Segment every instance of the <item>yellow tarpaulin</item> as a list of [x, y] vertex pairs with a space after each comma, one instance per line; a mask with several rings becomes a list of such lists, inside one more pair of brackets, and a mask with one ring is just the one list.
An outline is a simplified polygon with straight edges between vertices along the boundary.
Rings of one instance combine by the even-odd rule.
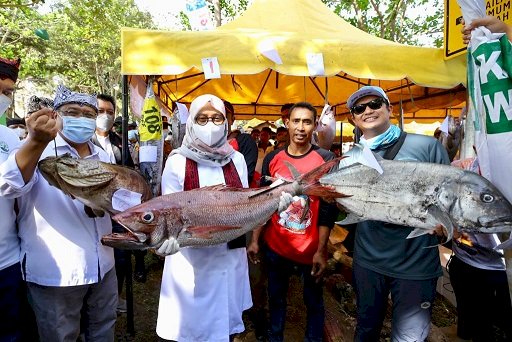
[[[159, 75], [155, 91], [164, 102], [178, 101], [188, 103], [200, 94], [213, 93], [234, 103], [237, 119], [257, 117], [267, 120], [278, 119], [281, 105], [288, 102], [308, 101], [321, 108], [326, 100], [335, 107], [337, 118], [347, 113], [345, 106], [347, 97], [361, 86], [368, 84], [379, 85], [387, 91], [397, 114], [401, 103], [406, 117], [411, 119], [424, 108], [438, 109], [442, 112], [421, 114], [427, 119], [442, 116], [445, 108], [459, 105], [465, 98], [465, 88], [457, 86], [465, 82], [465, 57], [461, 56], [448, 61], [444, 61], [442, 49], [407, 46], [375, 37], [352, 26], [336, 15], [319, 0], [256, 0], [239, 18], [214, 30], [197, 32], [140, 30], [126, 28], [122, 30], [122, 73], [128, 75]], [[202, 71], [201, 58], [217, 57], [222, 78], [206, 80]], [[306, 57], [307, 53], [322, 53], [325, 76], [310, 77]], [[262, 54], [262, 50], [269, 46], [275, 48], [283, 64], [276, 64]]]

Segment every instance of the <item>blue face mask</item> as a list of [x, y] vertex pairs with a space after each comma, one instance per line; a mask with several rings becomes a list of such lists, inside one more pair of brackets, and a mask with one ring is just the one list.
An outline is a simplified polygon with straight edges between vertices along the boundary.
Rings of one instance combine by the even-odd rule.
[[91, 139], [95, 131], [96, 127], [96, 120], [88, 118], [80, 117], [79, 118], [67, 116], [61, 116], [63, 123], [63, 127], [61, 133], [69, 140], [75, 143], [84, 143]]

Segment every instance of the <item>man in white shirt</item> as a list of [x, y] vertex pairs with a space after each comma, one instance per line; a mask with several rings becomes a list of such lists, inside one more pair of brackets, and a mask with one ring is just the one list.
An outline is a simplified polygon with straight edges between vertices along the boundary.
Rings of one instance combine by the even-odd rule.
[[[15, 199], [16, 195], [9, 193], [0, 172], [0, 305], [0, 341], [14, 341], [31, 340], [29, 333], [36, 329], [34, 323], [27, 314], [28, 305], [25, 284], [22, 278], [20, 260], [20, 247], [16, 217], [17, 212]], [[20, 60], [11, 60], [0, 58], [0, 115], [4, 113], [12, 102], [12, 97], [17, 79], [20, 64]], [[12, 130], [0, 124], [0, 165], [4, 163], [7, 159], [21, 144], [17, 134]], [[28, 183], [22, 191], [29, 191], [32, 183]]]
[[90, 217], [86, 214], [83, 204], [71, 198], [47, 182], [37, 170], [37, 162], [46, 157], [70, 153], [74, 158], [93, 159], [109, 162], [109, 157], [105, 152], [90, 142], [96, 128], [97, 106], [96, 96], [72, 92], [64, 87], [59, 85], [54, 102], [55, 113], [48, 109], [43, 109], [31, 115], [27, 120], [29, 135], [23, 146], [0, 167], [5, 185], [11, 193], [21, 192], [27, 182], [34, 177], [32, 190], [19, 198], [20, 212], [19, 220], [23, 271], [28, 288], [29, 298], [37, 320], [40, 341], [76, 341], [82, 329], [87, 341], [113, 341], [117, 301], [117, 283], [114, 268], [113, 248], [102, 246], [100, 240], [103, 235], [110, 233], [112, 229], [110, 216]]

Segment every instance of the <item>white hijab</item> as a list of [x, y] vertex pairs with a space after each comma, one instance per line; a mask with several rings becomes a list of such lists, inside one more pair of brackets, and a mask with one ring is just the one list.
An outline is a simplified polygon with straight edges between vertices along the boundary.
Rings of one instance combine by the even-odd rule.
[[[187, 120], [185, 135], [182, 144], [179, 148], [172, 151], [171, 155], [176, 154], [180, 154], [190, 159], [195, 161], [199, 164], [211, 166], [223, 166], [229, 163], [235, 151], [227, 141], [228, 127], [225, 111], [224, 102], [219, 98], [210, 94], [206, 94], [198, 97], [190, 104], [190, 114]], [[196, 137], [194, 130], [198, 125], [195, 121], [196, 117], [200, 112], [208, 103], [216, 110], [225, 117], [224, 128], [224, 137], [212, 146], [206, 144]]]

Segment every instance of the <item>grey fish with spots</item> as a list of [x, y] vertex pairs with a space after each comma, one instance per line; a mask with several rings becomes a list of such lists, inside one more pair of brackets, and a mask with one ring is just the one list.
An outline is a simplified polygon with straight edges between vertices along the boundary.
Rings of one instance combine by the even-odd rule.
[[[496, 187], [484, 178], [473, 172], [446, 165], [419, 162], [384, 160], [377, 156], [383, 171], [382, 175], [375, 169], [357, 162], [346, 165], [335, 171], [323, 176], [320, 180], [320, 184], [332, 186], [339, 192], [349, 196], [336, 199], [339, 205], [349, 216], [338, 224], [351, 224], [366, 220], [376, 220], [416, 228], [408, 237], [411, 238], [425, 234], [432, 230], [438, 223], [446, 227], [448, 239], [452, 237], [454, 228], [473, 233], [495, 233], [512, 231], [512, 206]], [[353, 156], [345, 159], [342, 163], [352, 158], [357, 161], [362, 153], [356, 151]]]
[[49, 183], [67, 194], [83, 203], [93, 211], [96, 216], [102, 216], [104, 212], [115, 214], [120, 211], [112, 207], [112, 197], [115, 192], [120, 189], [126, 189], [141, 194], [141, 200], [146, 201], [152, 197], [149, 186], [143, 177], [136, 171], [129, 168], [92, 159], [78, 159], [74, 158], [69, 154], [65, 154], [57, 157], [48, 157], [40, 161], [38, 165], [40, 172]]

